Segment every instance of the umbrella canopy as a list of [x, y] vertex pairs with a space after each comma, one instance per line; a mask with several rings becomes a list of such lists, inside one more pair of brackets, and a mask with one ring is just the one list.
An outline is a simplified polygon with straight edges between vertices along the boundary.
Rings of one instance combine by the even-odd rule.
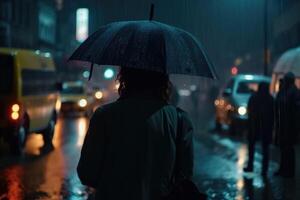
[[279, 59], [276, 64], [274, 68], [274, 72], [277, 73], [282, 73], [284, 74], [288, 72], [292, 72], [296, 75], [294, 76], [300, 77], [300, 47], [292, 49], [291, 49], [285, 52]]
[[135, 21], [115, 22], [102, 27], [92, 35], [77, 48], [69, 60], [75, 60], [86, 61], [102, 65], [112, 65], [149, 70], [171, 74], [183, 74], [201, 76], [212, 78], [216, 78], [216, 73], [207, 57], [205, 52], [197, 40], [189, 33], [181, 29], [158, 22], [150, 21]]

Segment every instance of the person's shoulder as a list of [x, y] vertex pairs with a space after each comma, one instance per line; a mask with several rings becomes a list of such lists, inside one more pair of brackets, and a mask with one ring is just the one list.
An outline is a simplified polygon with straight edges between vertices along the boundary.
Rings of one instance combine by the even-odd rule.
[[101, 115], [109, 113], [113, 111], [117, 108], [119, 103], [116, 101], [111, 103], [110, 103], [102, 105], [103, 106], [100, 106], [95, 110], [94, 115], [98, 116], [102, 116]]
[[248, 100], [248, 101], [250, 104], [256, 101], [260, 98], [257, 92], [253, 92], [255, 93], [251, 94]]
[[177, 107], [176, 108], [177, 112], [182, 121], [185, 122], [185, 123], [190, 125], [193, 126], [193, 124], [191, 118], [188, 113], [189, 112], [187, 112], [181, 108]]

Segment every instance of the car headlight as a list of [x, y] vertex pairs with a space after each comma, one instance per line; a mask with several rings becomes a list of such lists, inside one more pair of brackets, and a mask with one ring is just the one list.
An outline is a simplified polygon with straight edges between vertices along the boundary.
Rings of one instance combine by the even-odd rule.
[[78, 101], [78, 105], [81, 107], [86, 107], [87, 105], [87, 100], [85, 99], [81, 99]]
[[95, 92], [95, 95], [94, 95], [96, 99], [102, 99], [103, 97], [103, 93], [100, 91]]
[[219, 106], [220, 102], [217, 98], [214, 102], [215, 106]]
[[238, 109], [238, 114], [242, 116], [247, 114], [247, 108], [244, 106], [240, 106]]

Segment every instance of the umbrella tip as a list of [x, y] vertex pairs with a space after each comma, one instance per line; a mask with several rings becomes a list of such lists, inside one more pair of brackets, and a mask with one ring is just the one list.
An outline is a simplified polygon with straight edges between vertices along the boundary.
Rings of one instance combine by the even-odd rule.
[[91, 80], [94, 66], [94, 63], [92, 62], [90, 67], [90, 71], [88, 79], [89, 82]]
[[149, 17], [149, 21], [152, 21], [154, 14], [154, 5], [155, 4], [151, 3], [150, 13]]

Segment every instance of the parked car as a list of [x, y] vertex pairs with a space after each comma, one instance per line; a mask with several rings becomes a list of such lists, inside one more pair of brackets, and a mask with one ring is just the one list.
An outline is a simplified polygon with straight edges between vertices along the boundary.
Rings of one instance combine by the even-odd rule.
[[247, 119], [248, 119], [247, 108], [248, 101], [252, 93], [257, 90], [260, 82], [265, 82], [270, 83], [270, 78], [265, 76], [257, 75], [252, 75], [249, 74], [245, 75], [239, 75], [232, 77], [221, 92], [218, 97], [215, 101], [216, 121], [216, 128], [221, 129], [225, 125], [229, 126], [229, 132], [235, 134], [243, 131], [245, 127]]
[[51, 143], [53, 137], [59, 106], [59, 90], [58, 83], [56, 79], [56, 71], [54, 63], [50, 53], [44, 53], [39, 51], [35, 51], [22, 49], [4, 48], [0, 48], [0, 100], [0, 137], [4, 138], [13, 154], [20, 154], [26, 142], [26, 139], [29, 133], [41, 133], [47, 137]]
[[92, 114], [95, 103], [95, 98], [91, 95], [88, 94], [85, 84], [81, 81], [75, 81], [73, 82], [66, 82], [62, 83], [61, 100], [61, 112], [63, 115], [74, 114], [83, 114], [87, 116], [89, 116]]

